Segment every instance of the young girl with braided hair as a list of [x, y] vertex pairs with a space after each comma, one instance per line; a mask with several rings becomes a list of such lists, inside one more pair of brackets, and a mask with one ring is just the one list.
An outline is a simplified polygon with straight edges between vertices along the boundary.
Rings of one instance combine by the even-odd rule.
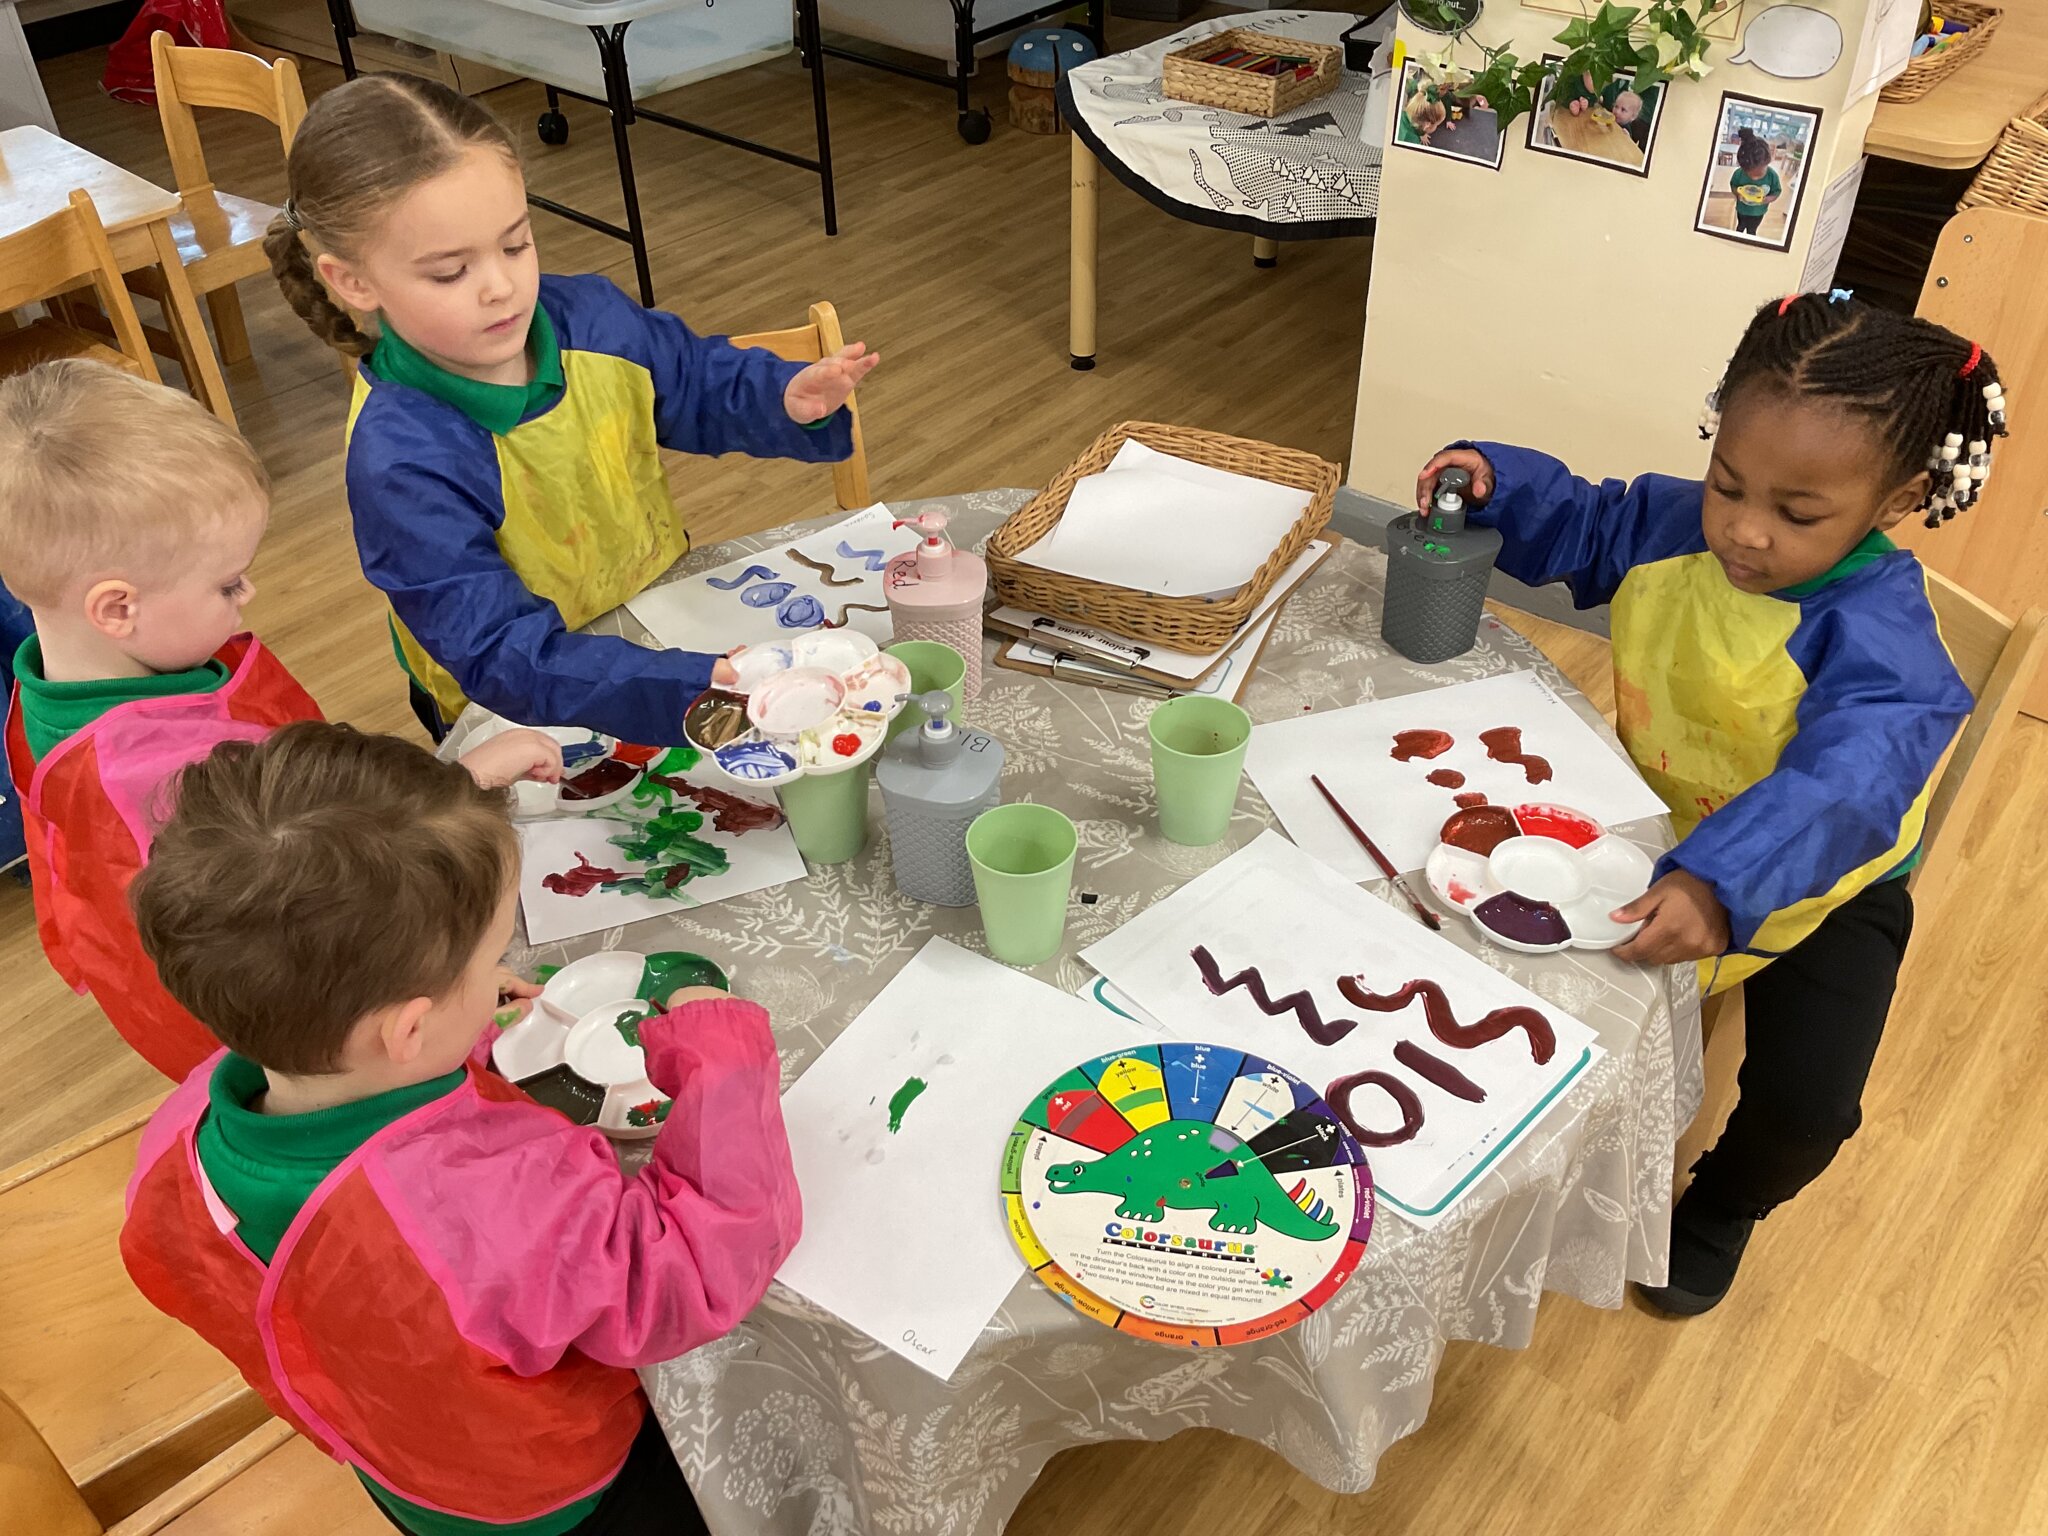
[[484, 108], [447, 86], [407, 75], [363, 75], [320, 96], [294, 138], [288, 161], [289, 196], [265, 244], [286, 299], [323, 341], [361, 360], [348, 423], [346, 486], [362, 568], [391, 601], [393, 637], [422, 721], [439, 740], [469, 698], [522, 723], [583, 726], [649, 744], [676, 740], [685, 707], [714, 680], [732, 681], [720, 658], [571, 632], [643, 590], [688, 549], [658, 449], [827, 461], [847, 458], [856, 439], [848, 398], [879, 358], [857, 343], [808, 367], [692, 331], [672, 313], [640, 307], [604, 276], [542, 276], [528, 215], [526, 188], [511, 138]]
[[1710, 991], [1744, 981], [1747, 1025], [1739, 1101], [1673, 1212], [1669, 1283], [1640, 1289], [1653, 1306], [1683, 1316], [1708, 1310], [1725, 1296], [1756, 1222], [1818, 1177], [1860, 1123], [1860, 1104], [1913, 923], [1904, 877], [1915, 866], [1934, 771], [1973, 703], [1942, 642], [1919, 564], [1885, 535], [1912, 514], [1935, 526], [1974, 502], [1990, 469], [1990, 442], [2005, 434], [2005, 398], [1991, 357], [1940, 326], [1880, 310], [1839, 291], [1773, 300], [1752, 319], [1700, 424], [1714, 448], [1704, 482], [1657, 475], [1589, 483], [1543, 453], [1492, 443], [1458, 445], [1433, 456], [1417, 480], [1424, 507], [1440, 471], [1456, 465], [1473, 475], [1474, 519], [1502, 532], [1501, 569], [1532, 585], [1567, 582], [1579, 607], [1610, 603], [1619, 734], [1639, 769], [1668, 805], [1681, 840], [1659, 863], [1650, 891], [1614, 916], [1642, 927], [1616, 955], [1650, 964], [1698, 961]]

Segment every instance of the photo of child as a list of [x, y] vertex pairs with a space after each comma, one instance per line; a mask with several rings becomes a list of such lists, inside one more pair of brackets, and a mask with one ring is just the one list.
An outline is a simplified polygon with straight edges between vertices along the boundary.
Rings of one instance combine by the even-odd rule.
[[1697, 231], [1783, 251], [1790, 246], [1807, 167], [1821, 115], [1818, 109], [1771, 103], [1724, 92], [1711, 158], [1695, 223]]
[[1456, 80], [1440, 82], [1431, 78], [1417, 59], [1405, 62], [1400, 84], [1401, 111], [1395, 115], [1393, 141], [1398, 146], [1500, 169], [1504, 144], [1497, 114], [1483, 96], [1467, 95]]
[[[1603, 87], [1596, 87], [1590, 75], [1582, 72], [1570, 81], [1561, 81], [1554, 71], [1540, 88], [1530, 116], [1528, 144], [1532, 150], [1595, 163], [1638, 176], [1646, 176], [1666, 89], [1661, 83], [1636, 91], [1633, 75], [1618, 75]], [[1554, 66], [1561, 59], [1553, 54], [1544, 61]]]

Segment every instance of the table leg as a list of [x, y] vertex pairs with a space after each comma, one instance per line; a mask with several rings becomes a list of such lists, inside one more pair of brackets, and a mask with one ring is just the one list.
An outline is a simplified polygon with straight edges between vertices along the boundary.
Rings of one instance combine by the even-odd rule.
[[1261, 268], [1272, 268], [1278, 265], [1278, 241], [1262, 236], [1255, 236], [1253, 243], [1253, 257], [1255, 266]]
[[166, 216], [147, 226], [162, 277], [163, 291], [162, 306], [193, 392], [218, 418], [232, 427], [236, 421], [222, 371], [200, 314], [198, 303], [181, 260]]
[[333, 29], [339, 60], [346, 79], [353, 80], [358, 73], [353, 53], [352, 41], [356, 28], [349, 0], [328, 0], [329, 19]]
[[650, 267], [630, 148], [630, 128], [635, 112], [624, 42], [627, 22], [610, 29], [592, 25], [590, 29], [597, 40], [613, 130], [614, 143], [641, 302], [646, 307], [654, 306]]
[[1098, 163], [1080, 134], [1072, 133], [1070, 269], [1070, 363], [1075, 370], [1089, 370], [1095, 366], [1096, 338], [1098, 234]]
[[800, 34], [800, 49], [808, 64], [811, 77], [817, 149], [821, 177], [825, 233], [830, 237], [837, 234], [835, 181], [832, 165], [822, 29], [817, 0], [797, 0], [797, 17]]

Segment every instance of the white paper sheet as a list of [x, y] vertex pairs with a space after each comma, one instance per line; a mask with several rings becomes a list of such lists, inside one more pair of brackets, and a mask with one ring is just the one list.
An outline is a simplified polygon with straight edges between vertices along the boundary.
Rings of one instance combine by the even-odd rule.
[[1844, 106], [1850, 106], [1888, 83], [1907, 66], [1918, 31], [1919, 8], [1915, 0], [1869, 0]]
[[[1602, 1053], [1594, 1031], [1317, 863], [1277, 833], [1270, 831], [1080, 954], [1117, 990], [1095, 996], [1106, 1017], [1134, 1028], [1114, 1009], [1122, 992], [1171, 1039], [1208, 1043], [1256, 1053], [1322, 1089], [1347, 1075], [1374, 1069], [1391, 1075], [1414, 1091], [1424, 1112], [1420, 1130], [1404, 1144], [1367, 1149], [1379, 1200], [1426, 1229], [1445, 1219]], [[1471, 1049], [1453, 1046], [1432, 1035], [1421, 997], [1396, 1012], [1364, 1011], [1341, 996], [1336, 981], [1354, 975], [1370, 993], [1392, 994], [1414, 979], [1439, 985], [1458, 1024], [1468, 1027], [1498, 1008], [1534, 1008], [1549, 1025], [1555, 1044], [1546, 1063], [1535, 1063], [1530, 1035], [1519, 1027]], [[1190, 955], [1204, 945], [1225, 979], [1254, 966], [1273, 1001], [1307, 989], [1322, 1022], [1351, 1019], [1357, 1025], [1333, 1045], [1316, 1044], [1289, 1008], [1268, 1017], [1244, 987], [1213, 996]], [[1474, 1104], [1433, 1085], [1394, 1057], [1394, 1046], [1405, 1039], [1452, 1066], [1486, 1093]], [[1393, 1130], [1402, 1118], [1385, 1092], [1366, 1085], [1351, 1095], [1352, 1117], [1369, 1130]]]
[[[812, 535], [646, 591], [625, 604], [662, 646], [719, 655], [743, 644], [774, 643], [843, 615], [848, 626], [887, 646], [894, 629], [880, 575], [884, 561], [914, 548], [919, 536], [914, 529], [891, 529], [892, 512], [879, 503]], [[832, 567], [835, 578], [854, 585], [827, 585], [821, 574], [790, 557], [790, 549]], [[748, 595], [775, 600], [753, 607]], [[855, 555], [841, 554], [842, 544]]]
[[577, 868], [579, 854], [596, 866], [635, 873], [642, 868], [608, 840], [631, 829], [615, 816], [626, 812], [619, 806], [611, 817], [603, 814], [521, 823], [518, 828], [522, 848], [521, 895], [528, 943], [535, 945], [608, 929], [650, 917], [673, 913], [693, 904], [702, 905], [806, 877], [806, 867], [786, 824], [737, 834], [716, 831], [709, 816], [695, 836], [726, 850], [730, 868], [723, 874], [693, 878], [685, 887], [686, 901], [595, 889], [580, 898], [547, 890], [542, 882], [547, 875]]
[[[1062, 619], [1001, 604], [991, 612], [990, 619], [1021, 629], [1035, 629], [1040, 635], [1039, 649], [1082, 656], [1093, 655], [1193, 682], [1227, 655], [1236, 655], [1249, 643], [1244, 659], [1256, 654], [1282, 601], [1332, 546], [1328, 541], [1312, 541], [1299, 558], [1277, 580], [1266, 599], [1225, 646], [1207, 653], [1190, 653], [1104, 634]], [[1197, 691], [1216, 691], [1206, 686]]]
[[[1246, 770], [1299, 846], [1351, 881], [1377, 879], [1381, 873], [1316, 791], [1309, 776], [1317, 774], [1396, 866], [1404, 872], [1421, 869], [1460, 793], [1484, 793], [1493, 804], [1554, 803], [1572, 807], [1612, 827], [1668, 811], [1640, 776], [1533, 672], [1515, 673], [1254, 727], [1247, 755]], [[1552, 776], [1532, 784], [1524, 767], [1490, 760], [1480, 734], [1498, 727], [1520, 727], [1523, 753], [1547, 759]], [[1437, 758], [1394, 761], [1391, 755], [1398, 732], [1431, 728], [1449, 733], [1456, 744]], [[1457, 787], [1430, 783], [1432, 771], [1463, 775]]]
[[1869, 158], [1863, 157], [1826, 187], [1820, 202], [1800, 283], [1800, 292], [1820, 292], [1830, 289], [1841, 255]]
[[[1001, 1162], [1008, 1136], [1035, 1095], [1069, 1068], [1147, 1036], [1143, 1029], [988, 959], [933, 937], [784, 1095], [782, 1106], [805, 1210], [803, 1237], [776, 1278], [942, 1380], [949, 1379], [1025, 1269], [1005, 1227], [999, 1195]], [[913, 1077], [927, 1086], [906, 1103], [896, 1097]], [[892, 1099], [902, 1105], [897, 1131], [890, 1131]]]
[[1239, 590], [1271, 555], [1312, 499], [1310, 493], [1180, 459], [1127, 439], [1107, 469], [1078, 481], [1055, 528], [1017, 558], [1042, 569], [1166, 596], [1223, 595]]

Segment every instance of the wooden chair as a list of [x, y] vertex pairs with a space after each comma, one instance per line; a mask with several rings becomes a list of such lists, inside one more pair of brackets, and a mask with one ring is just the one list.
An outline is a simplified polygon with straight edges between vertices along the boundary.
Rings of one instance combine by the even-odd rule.
[[[0, 1175], [0, 1385], [16, 1396], [99, 1518], [112, 1522], [140, 1508], [265, 1422], [270, 1412], [226, 1358], [180, 1323], [153, 1308], [130, 1282], [117, 1248], [126, 1186], [134, 1166], [141, 1127], [156, 1104], [139, 1105]], [[12, 1501], [0, 1495], [0, 1511], [12, 1511]], [[17, 1528], [0, 1513], [0, 1531]]]
[[[166, 31], [152, 38], [155, 85], [162, 125], [183, 207], [170, 222], [178, 253], [194, 291], [208, 303], [222, 360], [230, 365], [250, 358], [249, 339], [235, 283], [270, 269], [262, 240], [278, 208], [216, 189], [208, 169], [193, 109], [201, 107], [252, 113], [275, 125], [286, 153], [307, 110], [296, 63], [286, 57], [272, 64], [250, 54], [175, 45]], [[130, 275], [135, 291], [160, 299], [163, 279], [151, 268]]]
[[161, 381], [141, 324], [91, 197], [78, 189], [70, 194], [69, 207], [0, 241], [0, 314], [58, 297], [89, 283], [105, 310], [115, 347], [92, 333], [51, 316], [0, 334], [0, 375], [22, 372], [41, 362], [64, 357], [88, 358], [119, 367], [155, 383]]
[[[101, 1519], [27, 1415], [12, 1399], [0, 1392], [0, 1507], [9, 1515], [9, 1529], [42, 1536], [199, 1536], [209, 1532], [289, 1530], [306, 1534], [322, 1528], [305, 1516], [316, 1508], [338, 1515], [346, 1508], [346, 1471], [306, 1445], [284, 1421], [271, 1419], [138, 1510], [109, 1524]], [[389, 1532], [358, 1487], [356, 1495], [365, 1516]], [[296, 1484], [299, 1498], [280, 1497], [279, 1483]], [[338, 1519], [325, 1529], [344, 1530]], [[305, 1463], [307, 1451], [318, 1467]]]
[[[765, 349], [788, 361], [812, 363], [834, 354], [846, 344], [834, 305], [821, 301], [810, 306], [808, 324], [788, 330], [757, 333], [729, 338], [735, 347]], [[850, 396], [846, 405], [852, 416], [853, 453], [847, 460], [832, 466], [837, 504], [842, 510], [859, 510], [873, 504], [860, 414], [856, 399]]]

